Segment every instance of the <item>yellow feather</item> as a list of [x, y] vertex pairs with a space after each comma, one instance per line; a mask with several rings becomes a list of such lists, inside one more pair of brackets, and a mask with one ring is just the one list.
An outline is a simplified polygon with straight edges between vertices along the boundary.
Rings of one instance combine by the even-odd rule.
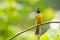
[[43, 17], [42, 13], [38, 13], [36, 16], [36, 20], [37, 24], [39, 24], [43, 22]]

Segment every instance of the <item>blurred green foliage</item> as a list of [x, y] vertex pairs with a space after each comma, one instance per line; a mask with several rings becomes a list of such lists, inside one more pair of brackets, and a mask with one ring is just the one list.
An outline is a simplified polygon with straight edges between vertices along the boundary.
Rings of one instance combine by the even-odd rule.
[[[60, 40], [60, 30], [49, 29], [49, 30], [40, 37], [40, 40]], [[54, 31], [51, 31], [52, 30]], [[50, 36], [50, 34], [51, 34], [51, 35]]]
[[[46, 4], [44, 0], [0, 0], [0, 40], [6, 40], [15, 34], [27, 28], [28, 27], [33, 25], [37, 23], [35, 23], [36, 9], [39, 8], [40, 8], [41, 11], [44, 16], [44, 21], [49, 21], [53, 19], [54, 17], [54, 11], [52, 7], [47, 5], [47, 2]], [[32, 30], [23, 34], [22, 35], [15, 38], [13, 39], [16, 40], [33, 40], [31, 39], [35, 40], [35, 39], [31, 37], [35, 37], [34, 32], [35, 32], [35, 29], [33, 29], [33, 32]], [[34, 33], [33, 34], [32, 34], [30, 33]], [[29, 36], [29, 37], [28, 38], [28, 36]]]

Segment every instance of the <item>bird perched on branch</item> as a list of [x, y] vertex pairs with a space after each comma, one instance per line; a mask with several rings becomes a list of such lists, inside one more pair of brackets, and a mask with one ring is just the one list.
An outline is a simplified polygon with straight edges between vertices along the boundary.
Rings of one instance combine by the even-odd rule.
[[[41, 24], [43, 21], [43, 15], [40, 10], [39, 7], [36, 12], [37, 12], [36, 17], [36, 25]], [[40, 26], [38, 26], [37, 25], [35, 34], [38, 35], [39, 35], [39, 32]]]

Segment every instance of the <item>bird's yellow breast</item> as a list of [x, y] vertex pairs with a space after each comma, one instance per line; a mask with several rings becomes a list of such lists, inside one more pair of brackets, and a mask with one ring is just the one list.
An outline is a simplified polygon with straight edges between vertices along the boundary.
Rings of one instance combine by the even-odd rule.
[[43, 22], [43, 14], [42, 13], [38, 13], [36, 16], [36, 18], [37, 24], [38, 24]]
[[43, 14], [42, 13], [38, 13], [36, 16], [37, 19], [43, 19]]

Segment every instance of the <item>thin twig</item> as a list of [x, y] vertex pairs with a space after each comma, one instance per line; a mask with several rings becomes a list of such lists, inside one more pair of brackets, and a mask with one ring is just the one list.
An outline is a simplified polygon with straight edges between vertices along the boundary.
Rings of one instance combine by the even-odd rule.
[[44, 23], [36, 25], [33, 26], [26, 29], [19, 33], [18, 33], [7, 40], [11, 40], [16, 37], [25, 32], [34, 28], [36, 28], [36, 26], [41, 26], [46, 24], [55, 23], [60, 23], [60, 22], [44, 22]]

